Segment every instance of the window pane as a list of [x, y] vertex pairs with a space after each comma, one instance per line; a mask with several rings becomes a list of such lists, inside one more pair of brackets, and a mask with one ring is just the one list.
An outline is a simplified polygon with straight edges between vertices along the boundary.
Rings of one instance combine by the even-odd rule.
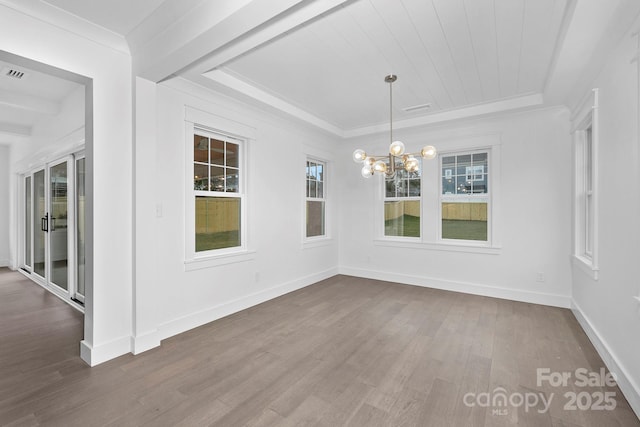
[[209, 169], [208, 165], [204, 165], [195, 163], [194, 166], [194, 190], [205, 191], [209, 190]]
[[325, 235], [325, 203], [322, 201], [307, 201], [306, 230], [307, 237], [321, 236]]
[[239, 193], [239, 177], [237, 169], [232, 169], [228, 168], [226, 171], [226, 192], [230, 192]]
[[385, 236], [420, 237], [420, 201], [416, 200], [405, 200], [403, 201], [387, 201], [384, 206], [385, 214]]
[[592, 128], [590, 127], [585, 130], [585, 188], [587, 192], [592, 191], [593, 185], [593, 174], [592, 167], [593, 163], [592, 159], [593, 155], [592, 144]]
[[195, 197], [195, 204], [196, 252], [217, 249], [235, 247], [240, 246], [240, 213], [241, 203], [239, 198], [205, 197]]
[[317, 167], [315, 163], [311, 162], [308, 163], [309, 167], [309, 179], [312, 180], [312, 181], [316, 179], [316, 171]]
[[209, 163], [209, 150], [208, 152], [209, 146], [209, 142], [208, 138], [198, 135], [194, 135], [194, 161], [196, 162]]
[[466, 175], [469, 167], [471, 166], [471, 155], [459, 155], [461, 156], [456, 156], [457, 158], [457, 175]]
[[323, 198], [324, 196], [324, 187], [323, 182], [318, 182], [317, 185], [317, 197], [319, 198]]
[[240, 145], [228, 142], [226, 144], [226, 166], [236, 168], [238, 168], [239, 156], [239, 146]]
[[389, 179], [385, 181], [385, 196], [388, 197], [396, 197], [396, 192], [395, 188], [396, 188], [395, 180], [391, 179]]
[[310, 180], [309, 183], [309, 197], [311, 197], [313, 198], [317, 197], [317, 182], [313, 180]]
[[442, 180], [442, 194], [455, 194], [456, 192], [456, 188], [455, 179], [454, 175], [449, 177], [443, 177]]
[[466, 175], [461, 175], [463, 176], [456, 176], [456, 194], [466, 194], [470, 193], [471, 187], [471, 183], [466, 181]]
[[419, 197], [420, 193], [421, 187], [420, 188], [421, 183], [420, 179], [412, 179], [408, 180], [408, 195], [411, 197]]
[[214, 164], [224, 166], [224, 142], [216, 139], [210, 139], [211, 147], [211, 164]]
[[475, 203], [471, 202], [464, 202], [460, 203], [452, 202], [442, 202], [442, 239], [449, 239], [474, 240], [483, 241], [487, 241], [487, 202], [482, 202]]
[[211, 166], [211, 182], [209, 190], [212, 191], [216, 191], [225, 192], [225, 168], [216, 166]]
[[485, 174], [488, 173], [488, 155], [485, 151], [484, 153], [477, 153], [472, 155], [472, 161], [474, 166], [482, 166]]
[[316, 175], [318, 180], [320, 181], [324, 181], [324, 171], [323, 164], [319, 163], [316, 166]]

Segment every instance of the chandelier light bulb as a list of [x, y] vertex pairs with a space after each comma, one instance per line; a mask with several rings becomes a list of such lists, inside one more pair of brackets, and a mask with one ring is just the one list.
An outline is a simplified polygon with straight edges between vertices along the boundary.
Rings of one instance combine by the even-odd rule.
[[361, 171], [361, 175], [365, 178], [370, 178], [374, 173], [373, 169], [368, 165], [364, 165]]
[[367, 157], [365, 151], [361, 149], [356, 149], [353, 153], [353, 158], [354, 162], [359, 163], [363, 162], [366, 158]]
[[404, 162], [404, 167], [407, 172], [413, 172], [417, 171], [419, 167], [419, 163], [417, 159], [413, 156], [409, 156]]
[[429, 145], [422, 148], [421, 153], [422, 158], [429, 160], [434, 159], [436, 156], [437, 152], [435, 147]]
[[379, 160], [374, 163], [373, 168], [374, 171], [380, 173], [384, 173], [387, 171], [387, 167], [386, 163], [382, 160]]
[[400, 141], [395, 141], [393, 142], [392, 142], [389, 148], [389, 153], [393, 155], [394, 156], [400, 156], [404, 154], [405, 148], [404, 144]]

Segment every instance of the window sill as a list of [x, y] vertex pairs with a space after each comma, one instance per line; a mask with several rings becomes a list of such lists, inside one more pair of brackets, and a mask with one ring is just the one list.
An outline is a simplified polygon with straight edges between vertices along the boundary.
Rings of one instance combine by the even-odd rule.
[[591, 260], [574, 254], [573, 259], [573, 264], [579, 268], [593, 280], [596, 281], [599, 279], [599, 268], [594, 266]]
[[255, 258], [256, 251], [243, 250], [239, 251], [217, 255], [210, 255], [203, 257], [199, 257], [189, 260], [185, 260], [185, 271], [192, 271], [200, 269], [210, 268], [225, 265], [250, 261]]
[[328, 237], [319, 237], [321, 238], [317, 238], [305, 239], [302, 243], [302, 249], [307, 249], [319, 247], [328, 246], [332, 244], [334, 240], [332, 238]]
[[373, 244], [380, 246], [406, 248], [428, 250], [445, 251], [460, 252], [497, 255], [501, 253], [502, 248], [498, 246], [483, 246], [470, 244], [452, 243], [447, 243], [443, 242], [437, 243], [429, 243], [417, 241], [401, 240], [375, 239]]

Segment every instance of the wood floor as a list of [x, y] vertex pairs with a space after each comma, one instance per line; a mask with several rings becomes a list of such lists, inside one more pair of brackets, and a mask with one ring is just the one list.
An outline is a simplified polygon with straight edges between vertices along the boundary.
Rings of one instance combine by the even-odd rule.
[[[536, 383], [536, 368], [547, 368], [552, 372], [598, 371], [604, 365], [569, 310], [342, 276], [335, 277], [164, 341], [162, 346], [137, 356], [127, 355], [91, 369], [78, 357], [82, 328], [82, 315], [17, 273], [0, 268], [0, 425], [95, 426], [309, 426], [536, 426], [640, 426], [639, 422], [617, 387], [577, 387], [573, 378], [565, 388]], [[604, 391], [615, 394], [615, 410], [566, 410], [568, 392], [588, 392], [591, 399]], [[552, 401], [546, 412], [542, 403], [528, 409], [521, 402], [542, 396]], [[501, 392], [508, 398], [506, 406], [490, 404]], [[584, 394], [581, 404], [588, 403]]]

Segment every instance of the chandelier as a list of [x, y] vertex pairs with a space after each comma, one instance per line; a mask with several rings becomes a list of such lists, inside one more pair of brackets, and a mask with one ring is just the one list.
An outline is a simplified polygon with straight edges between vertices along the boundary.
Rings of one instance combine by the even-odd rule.
[[392, 85], [397, 79], [396, 75], [391, 74], [385, 77], [385, 82], [389, 83], [390, 123], [390, 143], [388, 155], [370, 155], [361, 149], [356, 149], [353, 153], [353, 160], [357, 163], [364, 163], [361, 172], [363, 177], [368, 178], [372, 176], [376, 173], [385, 175], [390, 178], [395, 176], [396, 172], [400, 167], [408, 172], [417, 172], [419, 169], [419, 160], [415, 157], [418, 156], [428, 160], [436, 158], [436, 151], [435, 147], [429, 145], [422, 148], [419, 153], [406, 153], [404, 144], [400, 141], [393, 141], [393, 110]]

